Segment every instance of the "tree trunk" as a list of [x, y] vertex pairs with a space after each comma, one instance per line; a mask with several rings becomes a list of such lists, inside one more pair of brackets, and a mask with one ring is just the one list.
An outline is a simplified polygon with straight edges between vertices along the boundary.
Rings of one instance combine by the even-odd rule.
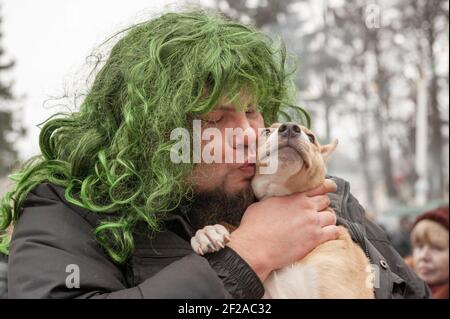
[[379, 41], [376, 29], [372, 34], [373, 38], [373, 54], [374, 52], [377, 68], [377, 73], [375, 81], [378, 89], [378, 99], [380, 103], [380, 110], [375, 113], [375, 121], [377, 128], [376, 134], [379, 142], [379, 154], [382, 167], [383, 178], [387, 193], [389, 198], [397, 198], [399, 194], [394, 181], [393, 174], [393, 167], [389, 142], [386, 142], [387, 133], [385, 130], [385, 121], [389, 116], [383, 116], [383, 113], [388, 113], [390, 106], [390, 94], [388, 86], [386, 73], [381, 63], [381, 54], [378, 41]]
[[430, 143], [430, 150], [431, 160], [429, 164], [429, 199], [435, 199], [440, 198], [444, 195], [442, 193], [444, 189], [443, 158], [443, 142], [441, 116], [439, 108], [438, 97], [439, 90], [438, 83], [438, 77], [435, 70], [435, 65], [436, 61], [433, 49], [435, 41], [435, 35], [433, 23], [433, 18], [430, 13], [427, 5], [426, 15], [428, 19], [429, 24], [426, 35], [427, 37], [427, 49], [429, 57], [431, 76], [429, 87], [429, 116], [428, 118], [429, 122], [431, 142]]
[[360, 134], [358, 139], [360, 148], [360, 158], [362, 165], [363, 169], [363, 173], [367, 198], [367, 209], [370, 211], [376, 211], [374, 196], [374, 184], [370, 170], [370, 157], [368, 147], [368, 138], [366, 133], [363, 128], [360, 128]]

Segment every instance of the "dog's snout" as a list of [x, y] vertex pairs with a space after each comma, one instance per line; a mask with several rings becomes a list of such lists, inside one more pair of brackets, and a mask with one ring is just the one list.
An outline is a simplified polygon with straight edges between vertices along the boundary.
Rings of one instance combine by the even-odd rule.
[[295, 124], [294, 123], [291, 127], [291, 131], [295, 133], [296, 134], [297, 134], [301, 133], [301, 129], [299, 125]]
[[283, 136], [286, 137], [294, 137], [300, 134], [301, 133], [301, 129], [300, 126], [294, 123], [283, 123], [278, 129], [278, 133]]

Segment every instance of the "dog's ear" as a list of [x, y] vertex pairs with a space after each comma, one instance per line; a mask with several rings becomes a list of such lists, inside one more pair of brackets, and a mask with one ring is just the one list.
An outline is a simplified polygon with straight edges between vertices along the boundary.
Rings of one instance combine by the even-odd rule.
[[328, 161], [331, 155], [331, 154], [336, 148], [338, 144], [338, 140], [336, 138], [332, 143], [325, 145], [321, 146], [321, 152], [322, 156], [325, 161]]

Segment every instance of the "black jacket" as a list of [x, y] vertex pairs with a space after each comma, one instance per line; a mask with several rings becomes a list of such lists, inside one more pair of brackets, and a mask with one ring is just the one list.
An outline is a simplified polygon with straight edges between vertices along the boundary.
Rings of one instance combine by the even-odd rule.
[[7, 266], [8, 268], [7, 256], [6, 256], [1, 253], [0, 254], [0, 299], [6, 299], [7, 297]]
[[[10, 247], [8, 283], [9, 298], [261, 298], [264, 292], [261, 282], [245, 261], [228, 247], [205, 258], [194, 254], [189, 243], [193, 230], [188, 222], [178, 214], [173, 214], [166, 222], [167, 230], [159, 233], [151, 240], [142, 224], [134, 231], [135, 251], [127, 262], [121, 265], [115, 265], [93, 238], [92, 232], [99, 220], [98, 215], [71, 204], [64, 199], [64, 189], [44, 182], [29, 193], [22, 213], [15, 227]], [[363, 209], [349, 193], [348, 183], [337, 178], [338, 192], [332, 195], [332, 202], [341, 223], [348, 227], [355, 241], [361, 245], [374, 264], [379, 265], [379, 287], [375, 290], [377, 298], [426, 298], [430, 296], [425, 284], [408, 269], [401, 258], [390, 245], [383, 231], [365, 218]], [[72, 281], [75, 273], [79, 273], [79, 286]]]

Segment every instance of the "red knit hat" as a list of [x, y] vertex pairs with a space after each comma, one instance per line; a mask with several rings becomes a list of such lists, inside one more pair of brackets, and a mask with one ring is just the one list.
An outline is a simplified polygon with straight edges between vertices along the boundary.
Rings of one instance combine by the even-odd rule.
[[416, 219], [413, 227], [415, 227], [419, 221], [425, 220], [426, 219], [434, 221], [440, 224], [446, 228], [448, 231], [449, 227], [449, 207], [447, 206], [445, 207], [441, 207], [431, 211], [425, 213], [417, 217]]

